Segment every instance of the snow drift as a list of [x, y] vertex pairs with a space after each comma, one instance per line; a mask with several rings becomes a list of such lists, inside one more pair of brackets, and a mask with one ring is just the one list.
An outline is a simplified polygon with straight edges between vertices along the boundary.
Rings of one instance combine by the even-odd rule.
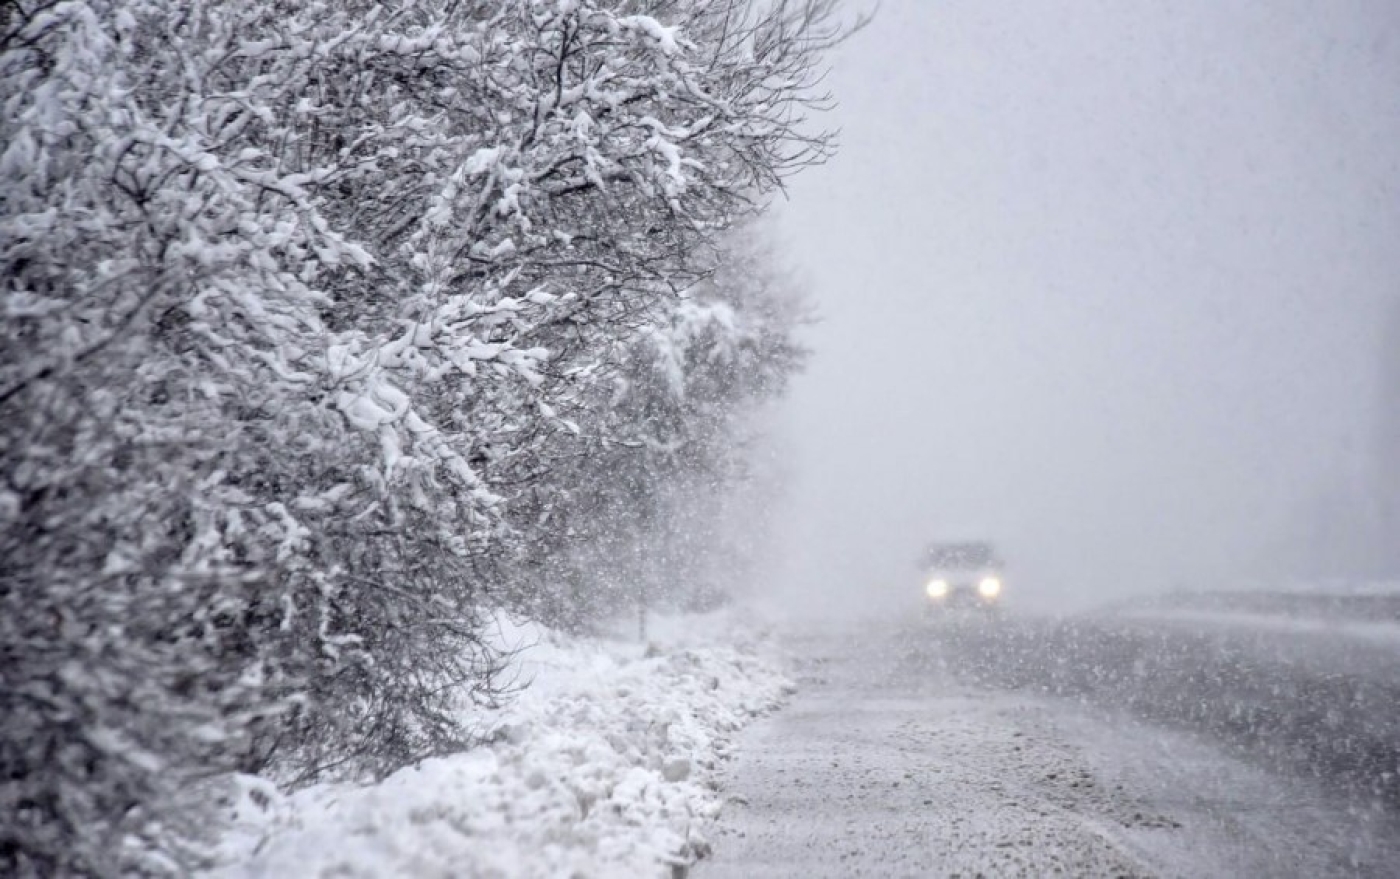
[[217, 877], [302, 876], [662, 876], [707, 854], [706, 827], [722, 805], [714, 784], [715, 765], [726, 756], [729, 736], [756, 716], [775, 708], [792, 688], [762, 630], [736, 624], [733, 613], [659, 620], [647, 645], [614, 639], [570, 637], [535, 625], [501, 619], [499, 636], [504, 647], [519, 647], [515, 666], [526, 687], [510, 705], [492, 711], [473, 710], [468, 718], [490, 740], [488, 746], [406, 768], [373, 785], [319, 784], [287, 796], [263, 779], [240, 777], [230, 805], [231, 824], [219, 847]]

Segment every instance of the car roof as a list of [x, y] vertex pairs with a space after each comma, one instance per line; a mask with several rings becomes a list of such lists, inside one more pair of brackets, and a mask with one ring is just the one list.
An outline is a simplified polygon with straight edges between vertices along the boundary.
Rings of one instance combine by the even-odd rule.
[[926, 547], [922, 559], [923, 564], [936, 567], [975, 567], [996, 566], [1001, 564], [999, 557], [993, 545], [986, 541], [949, 541], [931, 543]]

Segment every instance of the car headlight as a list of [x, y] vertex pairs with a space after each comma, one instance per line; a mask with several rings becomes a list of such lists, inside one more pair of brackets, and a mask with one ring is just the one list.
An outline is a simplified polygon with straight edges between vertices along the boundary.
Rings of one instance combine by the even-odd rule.
[[981, 580], [978, 587], [980, 594], [985, 598], [991, 599], [995, 598], [1000, 594], [1002, 587], [1002, 583], [998, 578], [992, 577], [988, 577]]
[[949, 588], [947, 581], [940, 579], [933, 579], [927, 584], [926, 589], [927, 595], [932, 599], [941, 599], [947, 596]]

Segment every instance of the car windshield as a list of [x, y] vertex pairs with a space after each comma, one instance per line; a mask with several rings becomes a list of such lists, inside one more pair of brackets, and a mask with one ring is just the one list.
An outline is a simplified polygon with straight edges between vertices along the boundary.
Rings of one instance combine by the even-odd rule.
[[983, 542], [934, 543], [925, 552], [924, 563], [927, 567], [946, 569], [968, 569], [994, 567], [1000, 565], [995, 552], [990, 544]]

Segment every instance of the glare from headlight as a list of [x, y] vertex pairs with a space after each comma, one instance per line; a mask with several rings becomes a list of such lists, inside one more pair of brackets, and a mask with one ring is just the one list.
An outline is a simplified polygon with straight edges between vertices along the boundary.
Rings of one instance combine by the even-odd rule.
[[929, 582], [926, 587], [927, 595], [932, 599], [941, 599], [947, 596], [949, 586], [946, 580], [938, 579], [934, 579]]
[[1001, 591], [1002, 585], [1000, 580], [994, 577], [988, 577], [981, 580], [979, 584], [979, 593], [985, 598], [991, 599], [997, 597]]

